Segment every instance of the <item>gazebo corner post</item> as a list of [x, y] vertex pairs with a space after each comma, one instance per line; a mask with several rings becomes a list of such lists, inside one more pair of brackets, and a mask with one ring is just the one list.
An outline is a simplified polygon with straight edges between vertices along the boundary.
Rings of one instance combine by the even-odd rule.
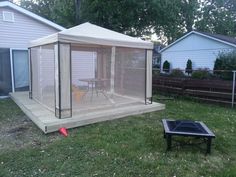
[[59, 58], [59, 42], [58, 42], [54, 44], [54, 73], [55, 71], [54, 76], [55, 76], [54, 80], [55, 86], [54, 85], [55, 89], [55, 115], [57, 118], [61, 118], [61, 112], [60, 95], [60, 71], [59, 67], [60, 63]]
[[55, 116], [61, 119], [61, 118], [65, 118], [72, 117], [72, 106], [71, 85], [71, 45], [67, 43], [64, 43], [58, 42], [54, 45], [55, 57]]
[[28, 59], [29, 63], [29, 99], [32, 99], [32, 61], [31, 48], [28, 48], [28, 57], [29, 61]]
[[115, 90], [114, 89], [115, 82], [114, 84], [115, 80], [115, 60], [116, 48], [117, 47], [113, 46], [111, 52], [111, 76], [110, 85], [110, 89], [111, 95], [113, 95]]
[[152, 59], [153, 51], [150, 49], [146, 49], [145, 62], [145, 104], [152, 104]]

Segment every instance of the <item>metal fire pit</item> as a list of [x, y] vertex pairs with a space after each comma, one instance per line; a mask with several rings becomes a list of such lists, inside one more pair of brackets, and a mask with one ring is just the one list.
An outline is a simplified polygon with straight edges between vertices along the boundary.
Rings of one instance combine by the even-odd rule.
[[210, 153], [211, 151], [211, 146], [212, 138], [215, 138], [215, 136], [212, 132], [204, 123], [199, 121], [183, 120], [171, 120], [163, 119], [162, 122], [164, 129], [164, 138], [166, 139], [167, 143], [167, 150], [170, 150], [171, 148], [172, 140], [172, 136], [177, 136], [194, 137], [203, 138], [207, 140], [207, 148], [206, 153]]

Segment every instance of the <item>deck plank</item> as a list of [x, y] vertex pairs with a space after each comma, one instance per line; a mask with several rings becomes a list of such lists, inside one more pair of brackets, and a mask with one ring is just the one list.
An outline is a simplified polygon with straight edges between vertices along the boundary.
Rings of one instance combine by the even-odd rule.
[[55, 117], [54, 113], [42, 105], [28, 97], [28, 92], [16, 92], [14, 93], [10, 93], [11, 98], [34, 123], [45, 133], [48, 133], [58, 131], [59, 128], [64, 127], [69, 128], [73, 128], [87, 125], [99, 122], [110, 120], [126, 117], [127, 116], [140, 114], [149, 112], [158, 111], [165, 109], [165, 105], [163, 104], [153, 102], [153, 104], [145, 105], [143, 103], [133, 104], [134, 105], [129, 104], [128, 106], [124, 104], [123, 106], [108, 108], [100, 109], [89, 111], [77, 112], [73, 112], [73, 116], [70, 118], [59, 119]]

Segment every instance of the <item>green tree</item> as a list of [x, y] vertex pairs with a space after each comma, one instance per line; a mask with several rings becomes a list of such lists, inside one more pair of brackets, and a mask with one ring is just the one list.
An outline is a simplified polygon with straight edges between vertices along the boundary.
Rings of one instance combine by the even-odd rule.
[[182, 0], [181, 3], [181, 8], [182, 22], [183, 22], [185, 26], [185, 30], [186, 28], [187, 32], [189, 32], [193, 30], [194, 22], [199, 16], [200, 14], [198, 10], [199, 10], [200, 6], [199, 1], [197, 0]]
[[221, 74], [220, 70], [224, 69], [222, 67], [223, 64], [222, 59], [218, 58], [215, 60], [214, 67], [213, 71], [214, 69], [214, 74], [219, 75]]
[[145, 35], [149, 36], [153, 33], [157, 33], [157, 35], [162, 37], [163, 35], [168, 38], [169, 43], [177, 39], [187, 31], [191, 31], [193, 27], [197, 14], [197, 10], [199, 6], [198, 0], [108, 0], [37, 0], [21, 0], [21, 6], [37, 14], [61, 25], [68, 28], [87, 21], [112, 30], [133, 36], [137, 36], [141, 37]]
[[170, 63], [166, 60], [163, 64], [163, 71], [167, 73], [171, 72], [170, 71]]
[[[219, 53], [219, 54], [215, 62], [214, 69], [214, 73], [221, 77], [221, 78], [226, 79], [232, 79], [232, 70], [236, 70], [236, 50], [234, 50], [230, 52], [223, 52]], [[218, 72], [215, 70], [227, 70], [224, 72]]]
[[173, 42], [181, 36], [187, 31], [191, 31], [193, 29], [194, 21], [198, 17], [198, 13], [199, 5], [198, 0], [164, 0], [166, 1], [160, 0], [154, 0], [154, 6], [153, 4], [154, 11], [154, 15], [152, 16], [153, 20], [153, 25], [156, 33], [159, 34], [163, 32], [164, 34], [167, 38], [169, 43]]
[[185, 73], [189, 74], [188, 75], [192, 73], [192, 61], [189, 59], [188, 58], [186, 65]]
[[236, 1], [234, 0], [207, 0], [202, 3], [201, 15], [200, 20], [197, 21], [195, 25], [198, 30], [202, 31], [206, 31], [208, 32], [221, 34], [228, 35], [232, 36], [236, 34]]
[[29, 0], [21, 0], [20, 5], [25, 8], [39, 15], [56, 23], [68, 28], [69, 27], [71, 27], [77, 24], [76, 17], [76, 11], [75, 0], [37, 0], [33, 1]]
[[153, 13], [152, 6], [152, 0], [108, 0], [110, 1], [104, 0], [82, 0], [81, 7], [81, 22], [89, 21], [93, 23], [110, 29], [119, 32], [134, 36], [139, 36], [150, 33], [152, 11]]

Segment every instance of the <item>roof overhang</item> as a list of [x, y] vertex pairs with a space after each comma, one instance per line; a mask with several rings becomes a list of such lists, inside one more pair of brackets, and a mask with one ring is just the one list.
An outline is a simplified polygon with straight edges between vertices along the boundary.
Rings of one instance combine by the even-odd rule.
[[61, 31], [62, 30], [63, 30], [67, 29], [55, 23], [44, 18], [29, 11], [15, 4], [8, 1], [2, 1], [4, 2], [0, 2], [0, 7], [8, 7], [13, 9], [30, 17], [37, 20], [54, 28]]
[[109, 40], [94, 38], [81, 36], [77, 36], [76, 39], [74, 36], [66, 35], [62, 35], [59, 33], [55, 33], [55, 34], [38, 39], [30, 42], [30, 48], [40, 46], [54, 43], [59, 42], [69, 43], [76, 44], [90, 44], [108, 46], [127, 47], [131, 48], [150, 49], [152, 50], [153, 48], [153, 43], [136, 43], [124, 41]]

